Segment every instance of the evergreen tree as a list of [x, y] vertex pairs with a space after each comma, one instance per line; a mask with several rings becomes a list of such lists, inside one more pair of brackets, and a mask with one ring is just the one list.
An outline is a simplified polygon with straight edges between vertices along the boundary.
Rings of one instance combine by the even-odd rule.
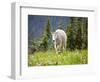
[[88, 23], [87, 18], [81, 18], [81, 33], [82, 45], [82, 49], [86, 49], [87, 47], [87, 41], [88, 37], [87, 32], [88, 34], [88, 28], [87, 30], [88, 26], [87, 28], [87, 21]]
[[75, 18], [74, 17], [70, 17], [70, 21], [66, 29], [67, 39], [67, 48], [71, 49], [72, 51], [75, 47], [74, 37], [75, 35], [75, 23], [74, 22]]
[[77, 23], [76, 36], [76, 41], [75, 39], [76, 47], [77, 49], [81, 49], [82, 47], [82, 38], [81, 25], [81, 18], [79, 18], [81, 17], [77, 18]]
[[74, 41], [74, 31], [75, 29], [74, 25], [75, 27], [74, 21], [74, 17], [70, 17], [71, 30], [71, 34], [70, 38], [71, 38], [70, 44], [70, 48], [73, 49], [74, 49], [75, 44]]
[[41, 45], [43, 50], [47, 50], [48, 46], [48, 44], [50, 36], [50, 22], [49, 18], [48, 18], [44, 31], [42, 39], [42, 41]]
[[83, 36], [83, 42], [81, 43], [83, 43], [82, 47], [84, 48], [82, 49], [87, 49], [88, 41], [88, 19], [87, 18], [83, 18], [84, 20], [84, 24], [83, 33], [84, 31]]
[[88, 38], [88, 26], [87, 28], [88, 24], [88, 19], [87, 18], [77, 17], [79, 18], [74, 17], [70, 17], [70, 21], [67, 27], [66, 27], [67, 41], [67, 48], [72, 49], [70, 50], [77, 49], [87, 49], [87, 48], [88, 42], [87, 44]]
[[82, 49], [84, 49], [85, 45], [84, 41], [85, 43], [85, 38], [84, 34], [85, 36], [84, 31], [84, 18], [82, 18], [81, 23], [81, 33], [82, 37], [81, 35], [82, 39]]
[[72, 37], [71, 33], [72, 35], [71, 30], [71, 25], [69, 23], [66, 29], [67, 41], [67, 48], [70, 49], [71, 47], [71, 35]]

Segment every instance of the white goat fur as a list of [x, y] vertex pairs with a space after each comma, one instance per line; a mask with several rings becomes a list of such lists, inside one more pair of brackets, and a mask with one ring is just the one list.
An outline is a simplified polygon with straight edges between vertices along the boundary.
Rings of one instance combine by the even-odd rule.
[[51, 33], [52, 35], [52, 39], [54, 44], [54, 48], [55, 48], [57, 54], [64, 50], [66, 50], [67, 37], [65, 32], [63, 30], [59, 29], [55, 30], [57, 31]]

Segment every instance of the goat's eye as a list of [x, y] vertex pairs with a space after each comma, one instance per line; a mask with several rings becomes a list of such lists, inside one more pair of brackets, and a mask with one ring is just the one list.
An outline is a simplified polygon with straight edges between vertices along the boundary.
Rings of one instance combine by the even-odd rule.
[[55, 42], [55, 40], [52, 41]]

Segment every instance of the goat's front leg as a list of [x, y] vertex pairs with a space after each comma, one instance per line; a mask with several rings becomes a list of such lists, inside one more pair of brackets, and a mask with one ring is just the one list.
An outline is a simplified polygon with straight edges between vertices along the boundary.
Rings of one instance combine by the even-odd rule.
[[58, 50], [57, 47], [56, 42], [54, 42], [54, 46], [56, 53], [57, 54], [58, 54]]

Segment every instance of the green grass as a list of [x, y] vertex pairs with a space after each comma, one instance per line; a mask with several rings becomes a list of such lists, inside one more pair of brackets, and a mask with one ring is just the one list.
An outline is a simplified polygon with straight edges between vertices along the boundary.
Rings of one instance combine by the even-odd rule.
[[55, 52], [56, 51], [51, 50], [53, 51], [41, 52], [36, 52], [33, 54], [29, 54], [28, 57], [28, 66], [43, 66], [58, 65], [65, 65], [80, 64], [87, 64], [88, 62], [88, 51], [86, 50], [78, 50], [70, 51], [66, 51], [62, 53], [57, 55]]

